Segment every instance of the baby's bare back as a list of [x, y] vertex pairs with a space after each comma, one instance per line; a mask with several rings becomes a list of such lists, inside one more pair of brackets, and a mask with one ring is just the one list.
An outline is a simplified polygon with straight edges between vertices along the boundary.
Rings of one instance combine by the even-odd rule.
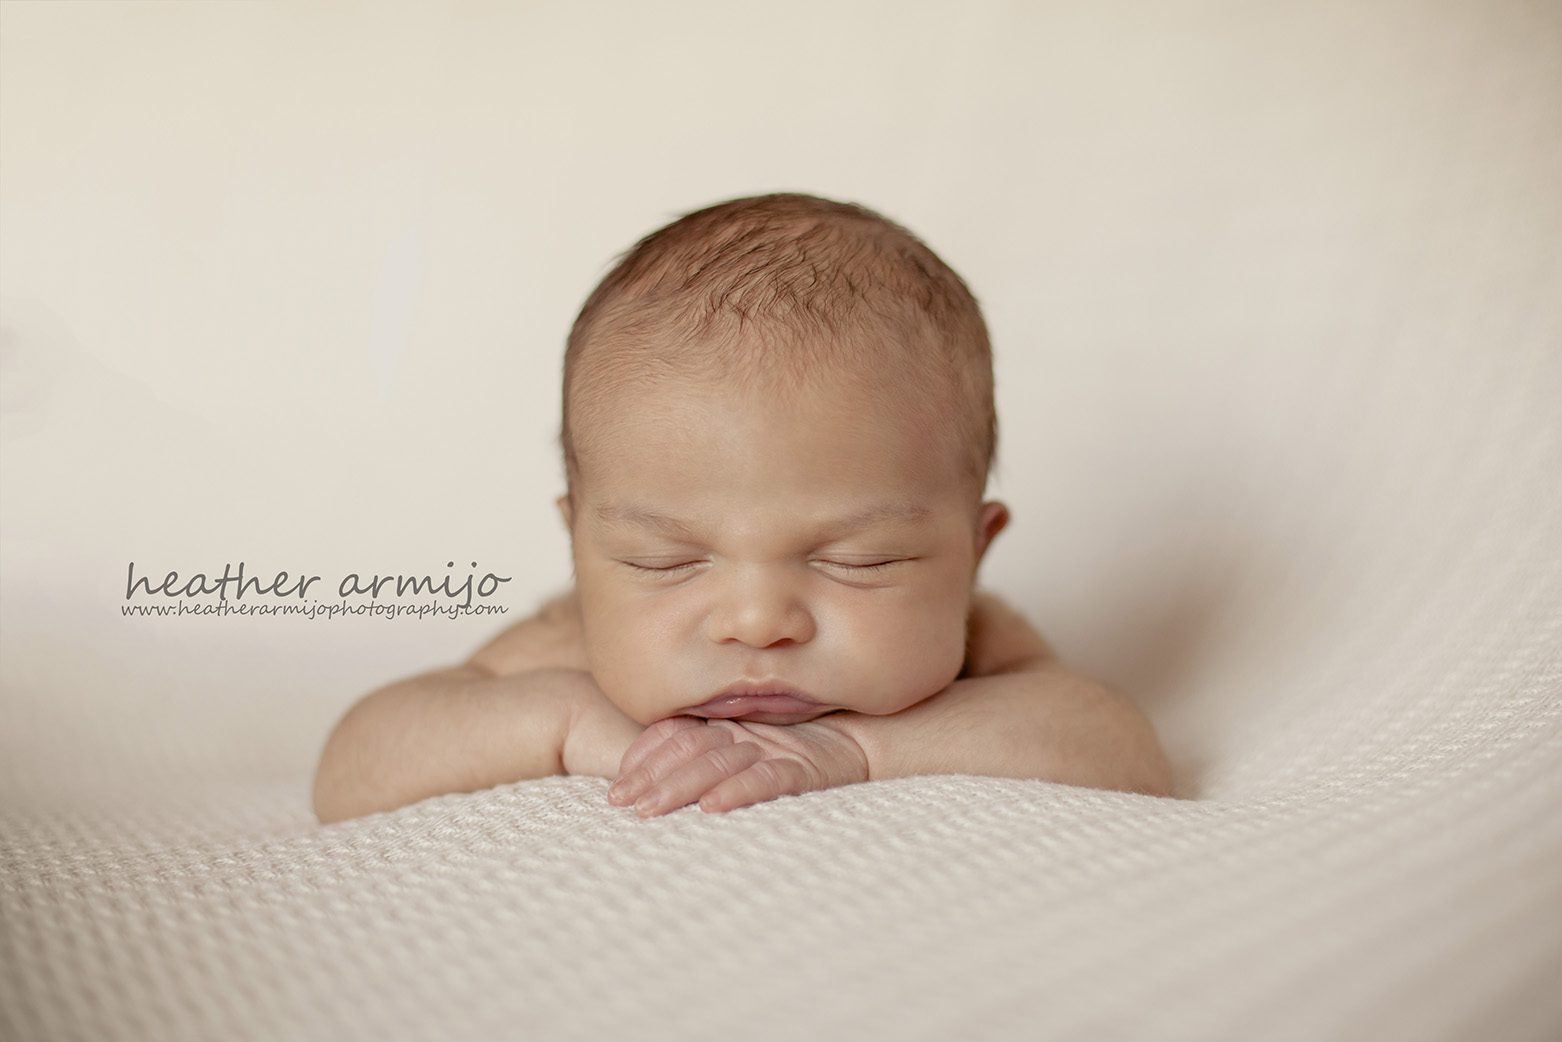
[[571, 588], [547, 600], [533, 615], [519, 621], [501, 632], [471, 655], [470, 663], [502, 676], [533, 670], [555, 668], [589, 671], [582, 629], [577, 589]]

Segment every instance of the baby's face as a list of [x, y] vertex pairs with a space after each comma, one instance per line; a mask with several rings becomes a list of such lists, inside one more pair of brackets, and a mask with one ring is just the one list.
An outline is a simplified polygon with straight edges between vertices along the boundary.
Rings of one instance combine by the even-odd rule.
[[[778, 724], [799, 723], [842, 708], [877, 715], [895, 713], [945, 688], [960, 674], [975, 567], [1008, 515], [1002, 503], [975, 504], [958, 479], [955, 455], [926, 419], [873, 403], [841, 382], [784, 407], [766, 396], [700, 384], [664, 382], [614, 399], [620, 426], [599, 432], [573, 506], [559, 499], [571, 540], [588, 661], [599, 686], [628, 715], [644, 725], [671, 715], [731, 715], [696, 709], [738, 681], [777, 682], [801, 691], [820, 704], [796, 711], [748, 711], [741, 719]], [[884, 507], [883, 517], [861, 516]]]

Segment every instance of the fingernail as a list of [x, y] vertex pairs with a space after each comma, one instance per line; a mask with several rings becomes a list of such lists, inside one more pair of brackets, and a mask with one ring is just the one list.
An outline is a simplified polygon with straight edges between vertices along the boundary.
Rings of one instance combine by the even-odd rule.
[[648, 797], [641, 800], [635, 804], [635, 811], [643, 816], [652, 815], [661, 811], [663, 807], [663, 803], [660, 798]]

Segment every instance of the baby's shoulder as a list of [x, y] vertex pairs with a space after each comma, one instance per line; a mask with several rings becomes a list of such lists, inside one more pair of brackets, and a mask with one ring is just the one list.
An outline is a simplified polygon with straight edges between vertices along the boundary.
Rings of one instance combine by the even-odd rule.
[[1013, 672], [1033, 667], [1056, 657], [1052, 648], [1025, 616], [991, 591], [977, 590], [973, 595], [967, 624], [966, 655], [960, 674], [962, 678]]
[[497, 675], [507, 675], [539, 669], [554, 668], [588, 670], [581, 624], [577, 589], [572, 586], [551, 596], [533, 614], [510, 625], [473, 653], [467, 662]]

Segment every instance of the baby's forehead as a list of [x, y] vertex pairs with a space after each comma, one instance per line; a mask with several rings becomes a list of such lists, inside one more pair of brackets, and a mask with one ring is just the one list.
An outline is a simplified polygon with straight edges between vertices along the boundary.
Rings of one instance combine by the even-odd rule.
[[781, 500], [774, 504], [728, 501], [681, 502], [677, 497], [660, 498], [652, 494], [626, 495], [609, 492], [599, 497], [588, 496], [582, 503], [584, 525], [608, 545], [652, 537], [698, 546], [767, 547], [788, 552], [805, 543], [812, 546], [862, 537], [907, 548], [927, 539], [941, 539], [962, 531], [966, 521], [964, 505], [956, 499], [856, 498], [800, 505]]
[[935, 403], [943, 417], [962, 404], [946, 379], [930, 376], [925, 367], [908, 366], [891, 357], [866, 356], [852, 363], [799, 359], [786, 363], [675, 367], [662, 360], [642, 367], [616, 366], [617, 372], [608, 379], [596, 382], [590, 393], [597, 412], [624, 416], [628, 411], [647, 415], [676, 414], [690, 420], [713, 419], [730, 409], [765, 410], [828, 407], [842, 413], [924, 410]]
[[[849, 530], [880, 527], [915, 526], [935, 519], [939, 512], [937, 505], [926, 501], [901, 497], [878, 497], [861, 499], [828, 507], [774, 514], [780, 527], [793, 529], [812, 528]], [[709, 516], [709, 502], [681, 503], [674, 497], [653, 507], [637, 498], [608, 494], [600, 498], [586, 500], [588, 514], [604, 526], [615, 528], [641, 528], [693, 532], [720, 518]]]

